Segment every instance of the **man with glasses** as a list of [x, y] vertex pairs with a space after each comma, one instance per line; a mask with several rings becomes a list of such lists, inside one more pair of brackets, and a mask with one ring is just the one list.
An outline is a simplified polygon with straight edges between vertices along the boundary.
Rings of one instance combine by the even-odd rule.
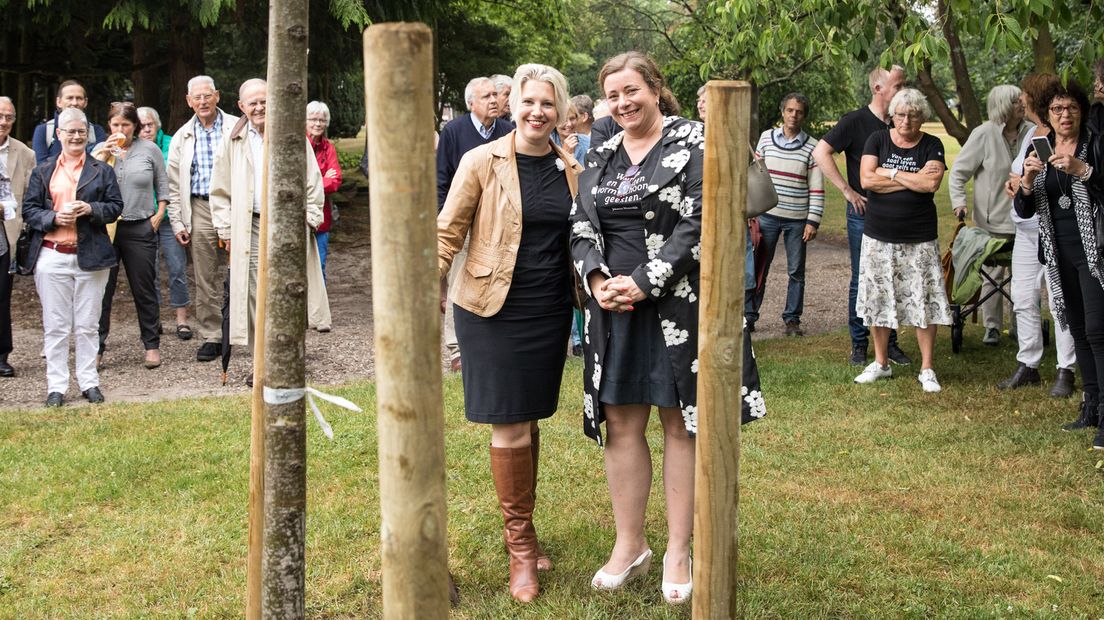
[[23, 197], [31, 171], [35, 166], [35, 157], [32, 149], [9, 135], [16, 119], [16, 111], [11, 99], [0, 95], [0, 205], [5, 228], [0, 233], [0, 377], [15, 377], [15, 371], [7, 359], [13, 348], [10, 306], [13, 275], [9, 273], [17, 240], [22, 226], [21, 209]]
[[[217, 155], [211, 181], [211, 209], [214, 226], [230, 257], [230, 345], [250, 345], [254, 342], [256, 310], [256, 283], [258, 264], [258, 246], [265, 175], [265, 159], [264, 150], [267, 102], [267, 84], [263, 79], [253, 78], [243, 83], [239, 89], [239, 107], [243, 114], [221, 146]], [[306, 263], [308, 323], [313, 327], [330, 324], [329, 306], [326, 300], [320, 261], [312, 233], [305, 229], [307, 237]], [[322, 223], [324, 196], [322, 176], [312, 148], [304, 135], [303, 147], [306, 158], [306, 169], [304, 195], [307, 226], [313, 229]]]
[[[56, 129], [58, 115], [63, 109], [74, 108], [84, 111], [88, 102], [86, 92], [82, 84], [75, 80], [68, 80], [61, 83], [58, 87], [55, 100], [56, 110], [52, 118], [36, 126], [33, 136], [32, 145], [36, 158], [36, 163], [41, 164], [51, 157], [58, 155], [61, 151], [61, 145], [56, 139]], [[87, 123], [89, 136], [87, 150], [90, 154], [94, 147], [105, 139], [107, 135], [103, 127], [90, 121]]]
[[[499, 117], [500, 111], [495, 83], [487, 77], [478, 77], [470, 80], [465, 89], [465, 102], [470, 112], [450, 121], [441, 131], [436, 153], [437, 171], [438, 211], [442, 209], [461, 159], [464, 154], [478, 146], [488, 143], [508, 134], [514, 127], [513, 122]], [[451, 360], [450, 371], [455, 372], [461, 371], [461, 354], [455, 334], [453, 315], [445, 299], [441, 308], [445, 315], [444, 340]], [[466, 262], [466, 247], [454, 257], [452, 269], [458, 271], [463, 269]]]
[[209, 199], [212, 171], [216, 153], [239, 119], [218, 109], [219, 94], [211, 77], [200, 75], [189, 80], [186, 101], [196, 114], [173, 135], [168, 156], [169, 202], [167, 213], [176, 239], [184, 247], [191, 245], [196, 284], [195, 313], [200, 345], [196, 358], [198, 362], [212, 361], [221, 355], [222, 309], [225, 258], [220, 258], [218, 236], [213, 225]]
[[[836, 125], [820, 140], [813, 152], [813, 156], [824, 177], [843, 193], [847, 202], [847, 229], [851, 260], [851, 276], [848, 303], [848, 320], [852, 344], [852, 349], [849, 361], [853, 366], [866, 366], [870, 332], [856, 313], [860, 253], [865, 220], [866, 192], [861, 186], [860, 173], [862, 153], [868, 138], [875, 132], [886, 129], [889, 124], [888, 107], [891, 100], [905, 84], [905, 72], [903, 67], [895, 65], [889, 70], [877, 67], [867, 76], [872, 96], [868, 105], [844, 115]], [[911, 359], [898, 347], [896, 329], [890, 332], [888, 359], [898, 365], [910, 365]], [[845, 154], [847, 179], [842, 176], [832, 155], [841, 151]]]

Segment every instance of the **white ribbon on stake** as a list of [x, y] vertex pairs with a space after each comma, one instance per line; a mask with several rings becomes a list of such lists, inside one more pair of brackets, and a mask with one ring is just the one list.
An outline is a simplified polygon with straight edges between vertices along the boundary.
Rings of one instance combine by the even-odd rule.
[[322, 392], [312, 387], [298, 388], [271, 388], [266, 385], [263, 389], [263, 399], [268, 404], [278, 405], [290, 403], [303, 399], [305, 394], [308, 403], [323, 433], [328, 439], [333, 440], [334, 436], [332, 428], [324, 418], [314, 399], [316, 397], [354, 412], [364, 412], [361, 408], [354, 403], [344, 398]]

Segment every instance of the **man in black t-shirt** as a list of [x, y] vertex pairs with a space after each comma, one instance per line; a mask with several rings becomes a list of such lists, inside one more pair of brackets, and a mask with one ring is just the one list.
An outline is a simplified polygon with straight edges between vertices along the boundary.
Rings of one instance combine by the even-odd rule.
[[[844, 194], [847, 204], [847, 229], [851, 262], [851, 276], [848, 303], [848, 320], [852, 346], [850, 364], [858, 366], [866, 366], [869, 341], [869, 331], [857, 315], [855, 309], [858, 285], [859, 258], [865, 220], [866, 194], [860, 183], [860, 168], [863, 149], [871, 133], [888, 128], [888, 105], [895, 94], [905, 85], [905, 70], [895, 64], [889, 71], [878, 66], [868, 75], [872, 98], [868, 105], [844, 115], [836, 125], [819, 141], [813, 155], [825, 178]], [[898, 346], [896, 330], [890, 334], [889, 359], [896, 364], [907, 365], [912, 361]], [[832, 155], [841, 151], [845, 155], [847, 178], [845, 182]]]

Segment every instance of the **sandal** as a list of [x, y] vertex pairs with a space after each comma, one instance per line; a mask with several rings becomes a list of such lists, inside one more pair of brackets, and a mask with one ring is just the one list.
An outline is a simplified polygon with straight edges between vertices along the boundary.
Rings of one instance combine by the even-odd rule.
[[193, 332], [189, 325], [185, 323], [181, 323], [176, 326], [176, 334], [179, 339], [183, 341], [190, 340], [193, 336]]

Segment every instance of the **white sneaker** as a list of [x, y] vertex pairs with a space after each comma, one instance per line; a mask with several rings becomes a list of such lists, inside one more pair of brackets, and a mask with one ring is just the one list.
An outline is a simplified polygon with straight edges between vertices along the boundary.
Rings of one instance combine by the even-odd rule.
[[941, 387], [933, 370], [929, 368], [927, 369], [923, 369], [918, 376], [918, 380], [922, 386], [923, 390], [930, 393], [936, 393], [941, 391]]
[[868, 384], [884, 378], [888, 378], [892, 376], [892, 369], [889, 365], [881, 366], [876, 360], [865, 368], [862, 373], [855, 377], [854, 382], [860, 384]]

